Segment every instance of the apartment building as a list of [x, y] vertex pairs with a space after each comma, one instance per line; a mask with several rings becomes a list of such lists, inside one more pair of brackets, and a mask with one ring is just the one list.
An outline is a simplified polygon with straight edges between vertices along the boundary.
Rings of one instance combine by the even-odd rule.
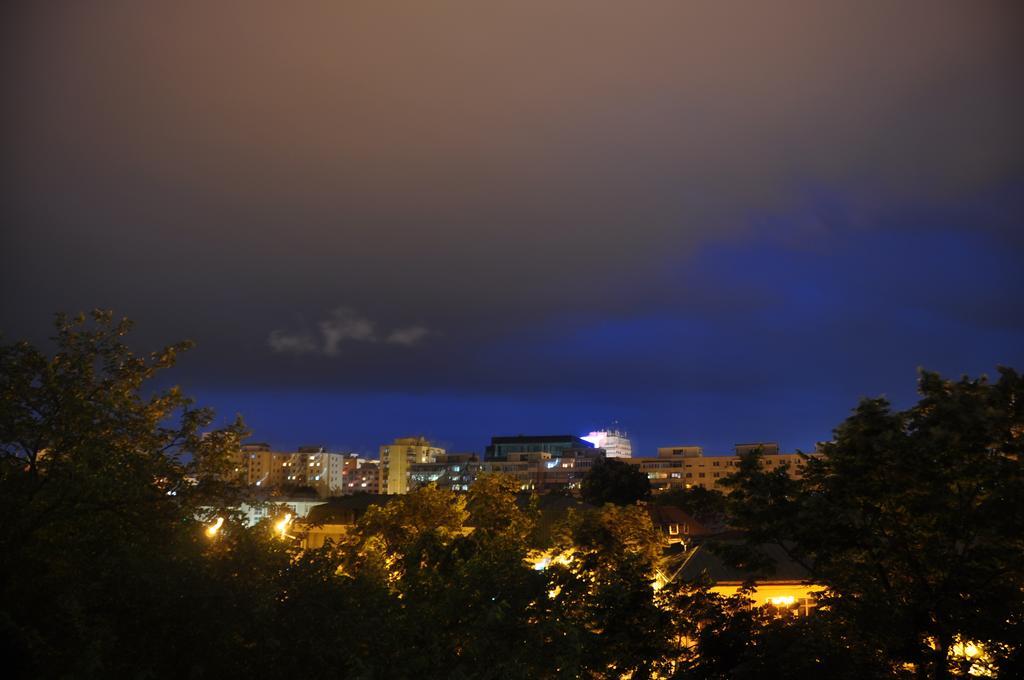
[[300, 447], [296, 452], [272, 451], [265, 443], [243, 445], [236, 458], [235, 471], [237, 482], [266, 489], [312, 487], [322, 498], [342, 493], [345, 454], [328, 452], [319, 446]]
[[622, 459], [628, 464], [635, 465], [648, 475], [653, 491], [681, 488], [701, 487], [708, 489], [720, 488], [719, 484], [722, 479], [736, 471], [742, 454], [758, 449], [762, 451], [761, 465], [768, 470], [785, 468], [791, 476], [800, 477], [804, 458], [800, 453], [781, 453], [777, 442], [755, 442], [746, 444], [737, 444], [732, 455], [705, 455], [702, 447], [692, 445], [664, 447], [658, 448], [658, 457]]
[[355, 454], [351, 454], [345, 457], [343, 467], [343, 486], [342, 495], [348, 495], [362, 493], [379, 494], [379, 462], [362, 458]]
[[[453, 460], [441, 455], [426, 463], [409, 463], [407, 470], [405, 492], [424, 484], [434, 483], [442, 487], [466, 491], [480, 473], [501, 473], [515, 477], [523, 490], [547, 491], [577, 489], [586, 474], [597, 461], [605, 457], [603, 449], [573, 449], [565, 447], [557, 453], [535, 450], [518, 452], [504, 451], [502, 459], [478, 461], [475, 457]], [[659, 448], [657, 457], [618, 458], [623, 462], [637, 467], [646, 474], [655, 492], [678, 488], [702, 487], [708, 489], [719, 488], [720, 481], [737, 470], [741, 453], [757, 448], [763, 451], [762, 464], [767, 470], [783, 468], [796, 477], [800, 476], [803, 457], [797, 453], [780, 453], [778, 443], [737, 444], [734, 455], [706, 455], [700, 446], [672, 446]]]
[[433, 463], [445, 455], [445, 450], [432, 444], [422, 436], [418, 437], [397, 438], [390, 444], [381, 445], [380, 450], [378, 481], [379, 494], [403, 494], [409, 491], [410, 466], [420, 464]]

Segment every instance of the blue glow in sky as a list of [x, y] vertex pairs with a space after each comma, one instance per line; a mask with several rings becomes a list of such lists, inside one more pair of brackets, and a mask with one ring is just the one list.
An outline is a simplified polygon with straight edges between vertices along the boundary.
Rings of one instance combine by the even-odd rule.
[[824, 440], [862, 396], [888, 395], [900, 406], [910, 403], [919, 366], [950, 375], [992, 373], [998, 363], [1024, 368], [1024, 57], [1024, 5], [1013, 0], [752, 3], [740, 12], [724, 3], [595, 3], [590, 0], [522, 0], [506, 3], [308, 3], [300, 13], [286, 3], [139, 3], [116, 0], [40, 3], [13, 1], [2, 26], [10, 32], [0, 84], [12, 105], [1, 127], [0, 329], [6, 338], [46, 339], [53, 312], [110, 308], [137, 321], [137, 347], [148, 350], [186, 338], [198, 343], [170, 377], [226, 417], [242, 412], [256, 437], [283, 449], [312, 442], [371, 454], [394, 437], [421, 433], [454, 450], [482, 450], [491, 435], [588, 432], [616, 421], [632, 435], [637, 455], [668, 444], [698, 444], [725, 453], [738, 441], [773, 440], [790, 450]]

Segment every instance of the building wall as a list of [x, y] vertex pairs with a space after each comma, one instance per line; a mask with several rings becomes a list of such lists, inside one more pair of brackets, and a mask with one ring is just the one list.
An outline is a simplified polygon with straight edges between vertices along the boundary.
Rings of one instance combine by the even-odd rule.
[[556, 457], [551, 452], [519, 452], [509, 454], [510, 460], [477, 461], [469, 462], [436, 462], [425, 464], [414, 464], [409, 467], [409, 490], [428, 483], [458, 491], [466, 491], [479, 475], [485, 473], [499, 473], [513, 477], [518, 481], [522, 490], [543, 491], [578, 488], [583, 477], [599, 458], [593, 457]]
[[569, 451], [592, 449], [593, 445], [589, 442], [579, 437], [571, 435], [542, 435], [534, 436], [492, 437], [491, 444], [485, 449], [485, 461], [507, 460], [510, 454], [519, 453], [544, 452], [550, 453], [554, 457], [561, 457]]
[[408, 492], [409, 488], [410, 465], [430, 463], [445, 455], [445, 450], [431, 445], [429, 441], [422, 437], [396, 438], [393, 443], [380, 446], [380, 455], [378, 485], [380, 493], [389, 494], [403, 494]]
[[628, 458], [632, 456], [632, 446], [630, 441], [625, 433], [617, 430], [610, 430], [606, 431], [594, 431], [583, 437], [582, 439], [605, 451], [608, 458]]
[[246, 450], [244, 447], [237, 460], [236, 468], [239, 482], [252, 486], [263, 488], [279, 488], [287, 486], [308, 486], [314, 488], [320, 496], [328, 496], [342, 493], [345, 455], [340, 453], [320, 452], [299, 453], [295, 452], [277, 452], [266, 450]]
[[[451, 463], [442, 462], [416, 463], [408, 465], [406, 491], [431, 482], [455, 490], [467, 490], [479, 474], [487, 472], [503, 473], [516, 478], [523, 490], [546, 491], [560, 489], [577, 489], [582, 479], [599, 458], [591, 457], [557, 457], [550, 452], [508, 453], [510, 460]], [[644, 458], [621, 458], [622, 462], [636, 466], [647, 475], [655, 492], [678, 488], [702, 487], [708, 489], [718, 488], [721, 480], [736, 471], [740, 458], [736, 455], [702, 456], [691, 451], [685, 454], [672, 453], [680, 447], [666, 447], [664, 456]], [[800, 477], [803, 459], [798, 453], [764, 455], [762, 465], [769, 470], [784, 468], [794, 477]]]
[[273, 520], [280, 518], [286, 512], [290, 512], [295, 520], [306, 518], [309, 513], [310, 509], [323, 503], [321, 499], [274, 499], [270, 504], [251, 505], [246, 503], [240, 504], [239, 509], [245, 514], [248, 527], [254, 525], [264, 518], [269, 518]]
[[350, 456], [346, 460], [343, 479], [343, 495], [349, 495], [359, 493], [368, 493], [375, 494], [379, 493], [379, 480], [380, 468], [379, 463], [354, 456]]
[[[755, 607], [770, 605], [783, 609], [789, 610], [798, 615], [809, 615], [817, 605], [817, 597], [824, 591], [823, 587], [815, 584], [797, 581], [763, 581], [755, 583], [756, 589], [748, 594]], [[720, 582], [710, 588], [711, 592], [727, 597], [737, 594], [745, 585], [741, 582]]]
[[687, 445], [676, 445], [678, 446], [660, 447], [656, 450], [659, 458], [673, 458], [698, 457], [703, 456], [703, 448], [699, 446]]
[[[718, 486], [723, 478], [735, 472], [740, 462], [739, 455], [715, 455], [709, 456], [674, 455], [651, 458], [634, 458], [623, 461], [637, 466], [648, 475], [653, 490], [658, 491], [679, 488], [703, 487], [707, 489], [722, 488]], [[800, 478], [803, 460], [800, 454], [794, 453], [765, 454], [762, 459], [762, 466], [767, 470], [785, 468], [793, 478]]]

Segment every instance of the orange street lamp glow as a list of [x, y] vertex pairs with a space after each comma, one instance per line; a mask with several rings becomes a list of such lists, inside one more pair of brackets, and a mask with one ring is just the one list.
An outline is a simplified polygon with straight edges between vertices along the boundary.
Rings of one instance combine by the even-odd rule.
[[212, 538], [216, 537], [224, 522], [224, 517], [218, 517], [214, 523], [206, 528], [205, 532], [208, 537]]
[[280, 521], [275, 524], [275, 530], [280, 534], [282, 538], [287, 537], [287, 531], [288, 527], [291, 523], [292, 517], [291, 513], [287, 513]]

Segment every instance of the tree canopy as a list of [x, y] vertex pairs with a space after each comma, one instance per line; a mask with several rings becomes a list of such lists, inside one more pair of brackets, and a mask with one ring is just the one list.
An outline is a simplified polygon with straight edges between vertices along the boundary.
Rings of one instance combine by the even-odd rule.
[[737, 474], [730, 481], [729, 511], [731, 524], [745, 531], [751, 545], [768, 542], [782, 546], [828, 588], [824, 608], [834, 623], [859, 632], [863, 644], [896, 664], [910, 664], [921, 674], [942, 678], [957, 668], [948, 661], [958, 641], [978, 641], [1010, 676], [1021, 672], [1021, 628], [1024, 611], [1024, 541], [1024, 382], [1014, 370], [1002, 369], [996, 383], [983, 378], [952, 381], [924, 371], [919, 380], [920, 402], [904, 411], [896, 410], [884, 399], [864, 399], [819, 455], [806, 458], [803, 478], [793, 479], [782, 470], [763, 471], [757, 451], [745, 456]]
[[651, 487], [647, 475], [634, 466], [614, 459], [599, 459], [591, 468], [582, 479], [580, 491], [584, 501], [598, 506], [608, 503], [619, 505], [630, 505], [650, 497]]
[[247, 491], [232, 485], [227, 469], [247, 433], [241, 420], [214, 429], [214, 416], [174, 388], [154, 388], [154, 377], [171, 366], [187, 342], [139, 356], [125, 344], [131, 325], [103, 311], [89, 317], [59, 318], [51, 354], [23, 342], [0, 346], [0, 646], [10, 674], [21, 677], [320, 678], [565, 678], [936, 677], [986, 670], [1020, 677], [1024, 606], [1024, 485], [1021, 468], [1024, 420], [1021, 377], [1007, 368], [993, 384], [982, 378], [951, 381], [924, 372], [919, 403], [901, 412], [879, 398], [863, 401], [820, 454], [806, 457], [801, 477], [761, 466], [761, 452], [748, 453], [727, 483], [730, 493], [681, 493], [657, 498], [740, 529], [746, 548], [721, 553], [752, 572], [772, 568], [758, 548], [770, 543], [804, 565], [825, 590], [816, 609], [802, 617], [786, 607], [752, 607], [749, 588], [733, 594], [716, 591], [707, 576], [655, 580], [690, 553], [671, 555], [640, 501], [651, 493], [646, 476], [618, 460], [601, 463], [587, 476], [582, 495], [596, 505], [571, 511], [540, 541], [537, 498], [524, 502], [514, 478], [483, 474], [465, 495], [429, 485], [369, 509], [339, 542], [303, 552], [295, 538], [272, 530], [273, 517], [248, 527], [236, 507]]

